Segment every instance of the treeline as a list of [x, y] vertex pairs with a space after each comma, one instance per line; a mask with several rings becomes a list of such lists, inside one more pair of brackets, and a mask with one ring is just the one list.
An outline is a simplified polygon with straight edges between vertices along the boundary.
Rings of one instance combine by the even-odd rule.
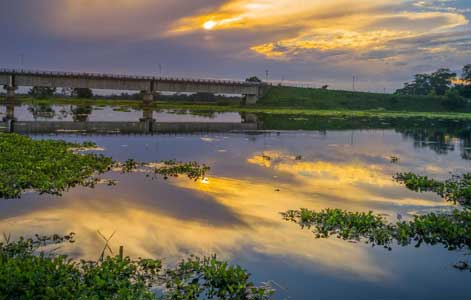
[[430, 74], [424, 73], [416, 74], [413, 81], [405, 83], [403, 88], [396, 91], [396, 94], [401, 95], [412, 95], [435, 96], [445, 96], [447, 99], [447, 104], [452, 107], [463, 107], [469, 105], [471, 97], [471, 63], [463, 67], [461, 76], [447, 68], [442, 68]]
[[[28, 95], [34, 98], [40, 99], [44, 99], [48, 98], [53, 97], [57, 94], [57, 88], [45, 87], [35, 86], [29, 90]], [[67, 96], [79, 98], [91, 98], [94, 96], [92, 90], [88, 88], [72, 88], [74, 89], [63, 88], [59, 94], [59, 95], [63, 96]]]

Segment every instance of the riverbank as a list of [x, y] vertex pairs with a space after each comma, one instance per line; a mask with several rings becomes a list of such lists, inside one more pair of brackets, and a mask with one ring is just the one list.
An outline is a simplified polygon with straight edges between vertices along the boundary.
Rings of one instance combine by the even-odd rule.
[[[333, 117], [420, 118], [463, 119], [471, 119], [471, 110], [462, 109], [456, 110], [447, 109], [448, 97], [435, 97], [409, 96], [340, 91], [333, 91], [317, 89], [282, 87], [273, 87], [255, 106], [244, 106], [235, 101], [203, 102], [173, 102], [155, 101], [151, 107], [155, 109], [167, 109], [200, 111], [223, 112], [260, 113], [279, 115], [301, 115], [310, 116]], [[118, 106], [132, 108], [142, 108], [142, 102], [138, 100], [94, 99], [86, 99], [55, 97], [44, 99], [36, 99], [25, 96], [19, 96], [19, 103], [26, 104], [40, 104], [47, 105], [58, 104], [106, 106]], [[4, 100], [0, 96], [0, 104]]]

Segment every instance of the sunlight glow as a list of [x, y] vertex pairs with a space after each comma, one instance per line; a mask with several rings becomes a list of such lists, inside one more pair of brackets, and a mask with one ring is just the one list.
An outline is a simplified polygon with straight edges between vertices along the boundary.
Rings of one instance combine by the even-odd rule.
[[210, 30], [214, 28], [217, 24], [216, 22], [211, 20], [212, 21], [208, 21], [203, 24], [203, 28], [206, 30]]

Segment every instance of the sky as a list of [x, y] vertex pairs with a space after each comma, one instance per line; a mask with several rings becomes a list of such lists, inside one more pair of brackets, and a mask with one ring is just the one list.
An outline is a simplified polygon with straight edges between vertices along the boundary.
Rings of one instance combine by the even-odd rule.
[[352, 89], [352, 78], [356, 76], [356, 89], [368, 91], [393, 91], [417, 73], [431, 72], [444, 66], [458, 72], [464, 64], [471, 63], [471, 0], [210, 0], [0, 0], [0, 27], [2, 31], [0, 46], [0, 67], [48, 70], [96, 72], [207, 78], [242, 79], [254, 75], [265, 79], [267, 74], [270, 81], [320, 86], [326, 84], [337, 89]]

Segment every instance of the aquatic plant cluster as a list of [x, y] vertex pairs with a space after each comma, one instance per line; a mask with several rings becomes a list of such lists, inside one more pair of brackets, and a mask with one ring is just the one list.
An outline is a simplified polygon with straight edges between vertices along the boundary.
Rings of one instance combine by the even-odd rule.
[[445, 199], [456, 204], [458, 203], [465, 206], [471, 206], [471, 173], [467, 173], [462, 175], [454, 175], [449, 179], [445, 181], [441, 181], [429, 178], [426, 176], [422, 176], [412, 173], [399, 173], [393, 178], [398, 182], [404, 184], [409, 189], [416, 192], [433, 192]]
[[52, 252], [40, 251], [41, 247], [68, 241], [73, 242], [74, 234], [66, 236], [38, 237], [27, 239], [21, 238], [13, 243], [8, 240], [4, 243], [0, 243], [0, 299], [17, 299], [21, 300], [38, 299], [58, 300], [77, 299], [131, 299], [135, 300], [166, 299], [242, 299], [253, 299], [258, 300], [271, 299], [272, 289], [267, 286], [257, 287], [250, 280], [250, 275], [245, 270], [238, 266], [231, 266], [215, 257], [200, 258], [192, 257], [181, 262], [175, 268], [164, 268], [161, 260], [147, 259], [132, 260], [128, 257], [118, 256], [108, 257], [95, 261], [76, 261], [62, 255], [57, 255]]
[[[45, 193], [58, 195], [62, 192], [77, 185], [89, 186], [96, 183], [92, 176], [98, 173], [103, 173], [110, 170], [114, 162], [111, 158], [95, 154], [76, 154], [70, 149], [85, 147], [84, 145], [55, 140], [34, 140], [28, 137], [15, 134], [0, 133], [0, 198], [19, 198], [24, 190], [32, 189], [42, 194]], [[85, 146], [91, 146], [90, 142]]]
[[284, 219], [298, 224], [303, 228], [311, 229], [315, 234], [316, 238], [326, 238], [333, 236], [345, 240], [364, 241], [373, 245], [382, 246], [390, 251], [393, 241], [402, 246], [413, 244], [418, 248], [423, 244], [431, 245], [442, 244], [449, 250], [471, 249], [471, 210], [454, 210], [451, 214], [441, 213], [430, 213], [425, 215], [415, 216], [411, 221], [399, 221], [395, 223], [389, 223], [381, 215], [376, 215], [371, 212], [351, 212], [338, 209], [327, 209], [318, 212], [306, 209], [300, 210], [291, 210], [281, 214]]
[[[130, 159], [124, 163], [116, 162], [111, 158], [106, 156], [92, 153], [85, 153], [81, 151], [97, 147], [93, 142], [84, 142], [83, 144], [71, 143], [59, 140], [34, 140], [28, 137], [15, 134], [0, 133], [0, 198], [19, 198], [25, 190], [34, 190], [44, 195], [44, 193], [58, 195], [72, 187], [80, 185], [81, 186], [94, 187], [101, 180], [96, 176], [116, 168], [121, 168], [124, 174], [146, 164]], [[209, 171], [209, 167], [205, 165], [200, 166], [197, 162], [178, 162], [173, 160], [161, 162], [158, 167], [154, 167], [154, 174], [163, 176], [166, 180], [169, 176], [174, 177], [183, 174], [187, 175], [191, 180], [196, 180], [202, 177]], [[109, 185], [113, 184], [110, 180]]]
[[178, 177], [181, 175], [186, 175], [189, 179], [197, 181], [199, 179], [204, 178], [206, 174], [210, 169], [210, 167], [204, 164], [201, 165], [196, 162], [181, 162], [174, 160], [169, 160], [163, 161], [157, 164], [152, 164], [142, 163], [138, 162], [133, 159], [129, 159], [122, 164], [118, 163], [118, 167], [122, 167], [122, 173], [130, 173], [139, 169], [140, 168], [149, 168], [149, 165], [155, 165], [151, 168], [154, 174], [162, 176], [166, 180], [170, 177]]

